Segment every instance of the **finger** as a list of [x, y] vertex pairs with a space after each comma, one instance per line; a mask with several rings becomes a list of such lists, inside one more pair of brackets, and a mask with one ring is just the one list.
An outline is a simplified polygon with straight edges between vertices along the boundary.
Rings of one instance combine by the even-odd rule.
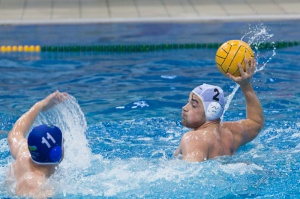
[[59, 95], [60, 92], [57, 90], [52, 94], [56, 96]]
[[256, 60], [253, 58], [251, 58], [251, 66], [253, 69], [253, 73], [255, 71], [256, 67]]
[[245, 72], [241, 64], [242, 63], [238, 63], [238, 66], [241, 76], [244, 76], [245, 74]]
[[67, 99], [69, 99], [69, 96], [67, 92], [63, 92], [59, 94], [58, 97], [58, 101], [61, 102]]
[[229, 74], [231, 73], [226, 73], [227, 77], [231, 79], [233, 78], [233, 75]]
[[244, 59], [245, 69], [246, 73], [250, 72], [251, 68], [251, 59], [247, 60], [249, 59]]
[[51, 99], [55, 99], [58, 98], [59, 94], [59, 92], [57, 89], [56, 91], [49, 95], [50, 100]]
[[254, 58], [250, 58], [250, 59], [247, 65], [248, 66], [247, 69], [247, 73], [251, 74], [255, 74], [254, 73], [256, 67], [256, 64]]
[[64, 99], [69, 99], [70, 97], [68, 93], [67, 92], [64, 92], [62, 93], [61, 94]]
[[227, 77], [233, 80], [234, 81], [238, 81], [240, 77], [236, 77], [229, 73], [227, 73]]

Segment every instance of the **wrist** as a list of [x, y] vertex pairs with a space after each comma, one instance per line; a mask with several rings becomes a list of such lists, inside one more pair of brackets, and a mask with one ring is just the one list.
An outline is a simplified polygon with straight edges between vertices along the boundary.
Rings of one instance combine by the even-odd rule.
[[242, 91], [245, 92], [249, 91], [253, 91], [253, 88], [251, 83], [250, 82], [245, 84], [240, 85]]
[[38, 111], [42, 111], [44, 107], [43, 103], [41, 102], [43, 101], [39, 101], [35, 103], [34, 108], [38, 110]]

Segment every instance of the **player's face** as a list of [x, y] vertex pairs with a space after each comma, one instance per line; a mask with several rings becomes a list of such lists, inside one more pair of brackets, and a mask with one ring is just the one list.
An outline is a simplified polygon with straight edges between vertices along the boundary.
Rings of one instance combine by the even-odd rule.
[[182, 124], [187, 127], [190, 128], [195, 128], [193, 129], [200, 127], [206, 120], [205, 116], [204, 109], [201, 99], [197, 96], [191, 92], [187, 103], [186, 105], [182, 107]]

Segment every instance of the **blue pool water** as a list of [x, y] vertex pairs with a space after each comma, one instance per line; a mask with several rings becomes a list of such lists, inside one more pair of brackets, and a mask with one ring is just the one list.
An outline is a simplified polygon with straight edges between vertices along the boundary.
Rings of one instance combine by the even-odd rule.
[[[227, 95], [228, 108], [223, 117], [224, 121], [237, 120], [245, 117], [244, 100], [240, 91], [235, 84], [220, 73], [215, 66], [214, 57], [216, 49], [190, 49], [135, 53], [17, 53], [0, 53], [0, 131], [0, 197], [11, 197], [10, 188], [5, 186], [6, 172], [11, 162], [6, 136], [16, 119], [36, 102], [55, 90], [66, 91], [73, 96], [70, 100], [39, 116], [35, 124], [50, 122], [57, 124], [63, 131], [65, 136], [66, 157], [57, 172], [49, 181], [54, 184], [56, 192], [55, 198], [229, 198], [299, 198], [300, 161], [300, 123], [299, 119], [300, 95], [300, 46], [281, 49], [255, 50], [259, 68], [253, 79], [254, 88], [263, 106], [266, 122], [265, 126], [256, 139], [239, 149], [234, 156], [218, 158], [200, 163], [188, 163], [172, 157], [182, 135], [189, 130], [180, 125], [181, 107], [186, 103], [190, 90], [203, 82], [221, 86]], [[5, 26], [1, 28], [0, 40], [2, 45], [31, 44], [51, 45], [102, 44], [185, 43], [223, 42], [230, 39], [243, 39], [254, 43], [298, 40], [299, 21], [279, 21], [281, 22], [249, 23], [185, 23], [107, 24], [59, 25]]]

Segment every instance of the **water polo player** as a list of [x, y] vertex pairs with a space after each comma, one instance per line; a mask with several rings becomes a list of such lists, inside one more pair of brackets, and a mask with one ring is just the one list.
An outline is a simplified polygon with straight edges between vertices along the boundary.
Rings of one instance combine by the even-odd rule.
[[[16, 195], [35, 198], [45, 198], [53, 195], [53, 189], [45, 185], [47, 180], [54, 172], [56, 166], [63, 160], [63, 137], [62, 133], [58, 127], [51, 125], [41, 125], [33, 128], [29, 134], [28, 133], [36, 118], [41, 111], [46, 111], [51, 108], [56, 104], [61, 102], [67, 98], [68, 94], [57, 91], [48, 96], [44, 99], [36, 103], [24, 114], [18, 119], [11, 130], [8, 135], [8, 141], [11, 154], [15, 161], [13, 162], [8, 175], [8, 182], [12, 182], [10, 189], [14, 191]], [[28, 134], [28, 138], [26, 139], [27, 134]]]
[[238, 65], [241, 75], [236, 77], [228, 73], [227, 76], [235, 82], [240, 85], [246, 101], [246, 119], [232, 122], [221, 122], [220, 118], [223, 114], [225, 102], [223, 91], [220, 87], [206, 84], [196, 87], [190, 94], [188, 102], [182, 109], [182, 125], [192, 129], [183, 135], [180, 142], [180, 145], [174, 153], [175, 156], [181, 154], [183, 160], [194, 162], [198, 161], [198, 162], [224, 155], [233, 155], [238, 148], [254, 139], [258, 134], [264, 125], [264, 117], [261, 105], [253, 89], [251, 81], [256, 67], [256, 62], [252, 57], [249, 64], [248, 60], [245, 60], [246, 70], [245, 72], [240, 63]]

